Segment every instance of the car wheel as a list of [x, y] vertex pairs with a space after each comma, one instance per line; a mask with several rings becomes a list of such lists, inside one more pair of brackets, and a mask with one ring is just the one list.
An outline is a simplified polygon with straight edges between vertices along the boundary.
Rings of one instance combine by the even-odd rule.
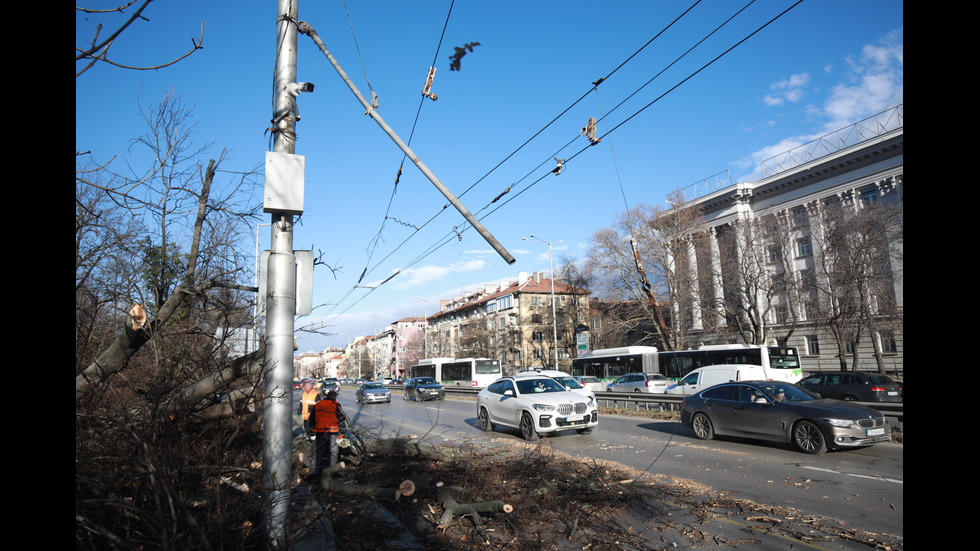
[[708, 416], [702, 413], [696, 413], [692, 420], [692, 427], [697, 438], [704, 440], [711, 440], [714, 436], [713, 426]]
[[493, 431], [495, 427], [491, 421], [490, 421], [488, 412], [486, 409], [481, 407], [478, 416], [481, 428], [483, 431], [488, 432]]
[[805, 420], [800, 422], [794, 427], [793, 434], [793, 440], [797, 447], [802, 451], [809, 454], [819, 454], [824, 453], [827, 449], [827, 444], [822, 432], [814, 423]]
[[408, 392], [406, 391], [404, 392], [403, 393], [403, 400], [407, 401], [408, 399], [409, 401]]
[[848, 401], [857, 401], [857, 399], [855, 396], [849, 395], [845, 395], [843, 398], [843, 400]]
[[638, 389], [634, 389], [633, 393], [634, 392], [635, 393], [639, 393], [642, 392]]
[[520, 427], [521, 433], [525, 440], [530, 441], [537, 440], [539, 436], [535, 428], [532, 416], [528, 413], [524, 413], [521, 418]]

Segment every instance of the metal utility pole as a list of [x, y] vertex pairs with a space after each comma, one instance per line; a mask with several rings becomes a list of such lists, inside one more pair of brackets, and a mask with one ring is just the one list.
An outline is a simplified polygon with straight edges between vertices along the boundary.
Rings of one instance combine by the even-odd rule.
[[[267, 549], [286, 549], [288, 515], [291, 496], [292, 382], [294, 343], [294, 318], [296, 310], [296, 261], [293, 249], [293, 214], [275, 210], [271, 215], [271, 245], [267, 269], [265, 377], [263, 411], [263, 452], [262, 485], [264, 522]], [[295, 95], [297, 58], [298, 0], [277, 0], [277, 46], [274, 79], [274, 109], [273, 114], [274, 152], [293, 154], [295, 149], [296, 119]]]

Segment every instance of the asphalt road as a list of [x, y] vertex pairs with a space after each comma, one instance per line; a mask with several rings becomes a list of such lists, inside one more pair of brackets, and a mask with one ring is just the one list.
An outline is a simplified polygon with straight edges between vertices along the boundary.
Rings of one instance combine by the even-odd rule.
[[[849, 528], [903, 538], [903, 477], [904, 449], [902, 444], [887, 443], [856, 450], [834, 451], [815, 456], [804, 454], [789, 446], [732, 438], [701, 441], [678, 422], [604, 414], [597, 429], [590, 436], [567, 431], [539, 439], [538, 443], [575, 456], [614, 461], [653, 476], [662, 475], [694, 481], [731, 496], [766, 505], [790, 507], [806, 514], [837, 520]], [[471, 440], [485, 445], [494, 442], [523, 442], [518, 430], [500, 427], [488, 435], [479, 429], [474, 400], [452, 399], [430, 402], [403, 401], [401, 390], [394, 390], [391, 404], [355, 404], [352, 388], [346, 387], [340, 392], [340, 401], [358, 430], [460, 442]]]

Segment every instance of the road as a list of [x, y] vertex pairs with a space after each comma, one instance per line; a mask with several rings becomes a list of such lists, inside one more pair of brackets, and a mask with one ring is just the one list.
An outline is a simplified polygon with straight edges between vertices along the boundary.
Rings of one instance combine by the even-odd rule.
[[[903, 475], [904, 453], [902, 444], [887, 443], [856, 450], [834, 451], [815, 456], [803, 454], [788, 446], [740, 439], [697, 440], [691, 431], [678, 422], [614, 415], [602, 415], [597, 429], [590, 436], [568, 431], [540, 439], [537, 443], [571, 455], [614, 461], [651, 475], [662, 475], [694, 481], [731, 496], [761, 504], [790, 507], [803, 513], [841, 521], [851, 528], [903, 538]], [[340, 394], [340, 400], [357, 429], [458, 442], [471, 440], [486, 445], [493, 442], [523, 442], [518, 431], [499, 426], [492, 434], [481, 432], [476, 418], [475, 401], [462, 399], [418, 403], [402, 400], [401, 390], [394, 390], [392, 403], [359, 405], [354, 402], [352, 389], [345, 387]]]

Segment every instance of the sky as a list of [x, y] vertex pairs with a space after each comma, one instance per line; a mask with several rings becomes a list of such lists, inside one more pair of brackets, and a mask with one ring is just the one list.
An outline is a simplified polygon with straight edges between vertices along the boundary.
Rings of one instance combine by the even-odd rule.
[[[348, 343], [354, 337], [376, 334], [399, 318], [436, 313], [440, 302], [497, 283], [517, 280], [519, 272], [550, 271], [549, 242], [553, 261], [584, 258], [593, 232], [611, 226], [628, 205], [664, 205], [669, 193], [717, 176], [735, 183], [758, 180], [760, 161], [903, 102], [903, 2], [894, 0], [511, 1], [435, 0], [424, 1], [299, 0], [299, 18], [311, 25], [362, 95], [378, 94], [380, 116], [516, 261], [509, 265], [449, 202], [370, 117], [310, 37], [299, 35], [297, 80], [315, 84], [314, 92], [300, 94], [295, 154], [305, 157], [304, 210], [294, 229], [294, 248], [314, 251], [328, 266], [314, 271], [313, 313], [295, 320], [300, 353]], [[227, 149], [226, 169], [260, 169], [272, 144], [266, 131], [272, 118], [277, 6], [276, 0], [156, 0], [110, 48], [110, 59], [129, 66], [151, 66], [182, 55], [203, 35], [203, 48], [171, 67], [145, 72], [100, 64], [76, 76], [76, 149], [121, 171], [146, 164], [130, 141], [147, 131], [139, 112], [171, 92], [195, 109], [197, 140], [213, 140], [212, 157]], [[122, 17], [76, 12], [76, 45], [89, 44], [99, 23], [107, 34]], [[240, 235], [244, 248], [270, 248], [269, 216], [263, 214], [251, 235]], [[434, 101], [421, 95], [427, 73], [435, 62]], [[581, 132], [593, 116], [600, 141], [593, 146]], [[459, 59], [459, 70], [450, 68], [455, 48], [478, 42]], [[250, 192], [252, 204], [261, 205], [262, 177]], [[85, 7], [106, 8], [116, 4], [97, 0]], [[304, 332], [314, 326], [330, 335]], [[565, 160], [558, 175], [556, 158]]]

